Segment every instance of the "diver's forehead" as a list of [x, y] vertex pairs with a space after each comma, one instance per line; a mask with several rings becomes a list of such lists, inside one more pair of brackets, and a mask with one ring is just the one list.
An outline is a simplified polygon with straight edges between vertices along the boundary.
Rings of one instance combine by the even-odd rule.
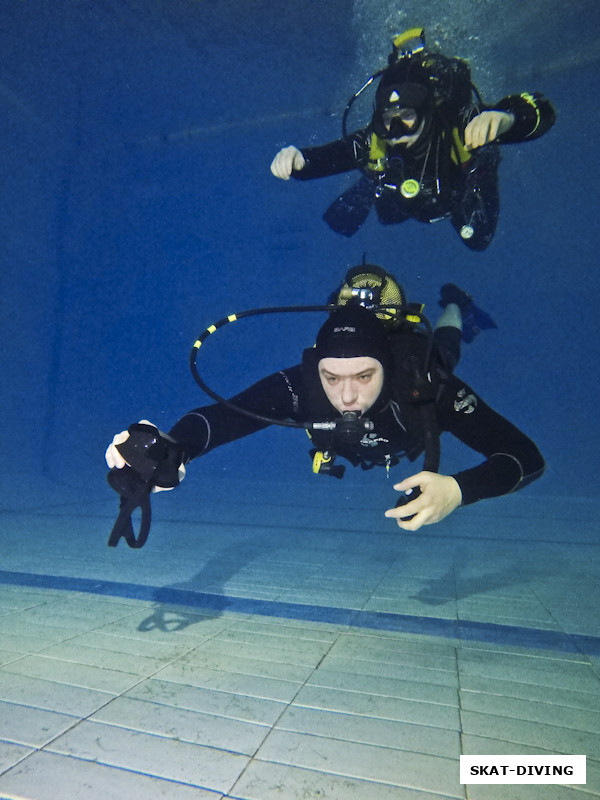
[[377, 359], [368, 356], [350, 357], [349, 358], [329, 357], [324, 358], [319, 361], [319, 372], [325, 373], [339, 377], [353, 377], [364, 373], [368, 371], [375, 371], [382, 368], [381, 364]]

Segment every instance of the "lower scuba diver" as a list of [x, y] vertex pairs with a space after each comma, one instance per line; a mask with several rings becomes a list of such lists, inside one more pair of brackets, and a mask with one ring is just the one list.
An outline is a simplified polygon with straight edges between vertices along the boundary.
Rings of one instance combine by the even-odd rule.
[[[471, 342], [480, 331], [497, 327], [492, 318], [475, 304], [472, 297], [454, 284], [442, 286], [440, 304], [444, 310], [434, 330], [421, 328], [425, 318], [420, 304], [406, 303], [404, 291], [395, 278], [377, 266], [364, 263], [351, 269], [326, 308], [329, 315], [317, 334], [315, 345], [304, 350], [302, 362], [264, 378], [227, 401], [212, 393], [220, 401], [190, 410], [165, 434], [145, 420], [116, 435], [106, 451], [109, 484], [121, 494], [122, 510], [140, 488], [155, 491], [174, 488], [185, 475], [186, 465], [213, 450], [275, 424], [306, 428], [311, 438], [313, 473], [341, 478], [346, 465], [336, 459], [364, 469], [383, 467], [388, 471], [406, 457], [411, 462], [424, 453], [423, 468], [393, 486], [400, 494], [397, 505], [384, 513], [408, 532], [439, 521], [459, 507], [520, 490], [542, 475], [545, 463], [534, 442], [487, 403], [453, 371], [460, 358], [461, 341]], [[448, 432], [484, 458], [483, 462], [452, 474], [439, 474], [440, 433]], [[144, 541], [114, 528], [108, 545], [114, 546], [123, 535], [130, 547], [141, 547]], [[135, 498], [127, 513], [139, 503]]]
[[[475, 251], [485, 250], [490, 244], [496, 231], [500, 207], [497, 172], [500, 159], [499, 145], [523, 142], [539, 138], [553, 126], [556, 115], [551, 103], [540, 94], [525, 92], [506, 96], [492, 106], [486, 105], [472, 82], [468, 62], [426, 49], [424, 29], [414, 28], [395, 38], [387, 67], [374, 74], [345, 107], [342, 139], [320, 146], [282, 148], [272, 161], [271, 172], [276, 178], [309, 180], [359, 169], [363, 176], [333, 202], [324, 214], [324, 219], [335, 232], [350, 237], [361, 227], [374, 207], [381, 224], [396, 224], [412, 219], [427, 223], [448, 219], [466, 246]], [[349, 135], [346, 130], [346, 118], [352, 102], [379, 76], [371, 123]]]

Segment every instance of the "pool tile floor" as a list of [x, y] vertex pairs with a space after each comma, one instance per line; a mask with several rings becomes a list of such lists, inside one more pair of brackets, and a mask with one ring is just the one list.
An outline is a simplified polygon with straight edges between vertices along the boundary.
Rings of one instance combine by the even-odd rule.
[[[359, 524], [325, 530], [159, 520], [144, 551], [106, 548], [107, 506], [92, 507], [88, 516], [29, 514], [22, 510], [4, 513], [3, 568], [0, 574], [0, 798], [14, 800], [165, 798], [172, 800], [432, 800], [459, 798], [466, 800], [585, 800], [600, 796], [600, 650], [599, 545], [594, 541], [592, 517], [578, 541], [562, 540], [555, 514], [549, 528], [522, 502], [512, 509], [510, 542], [503, 538], [503, 519], [474, 511], [460, 526], [453, 520], [409, 536], [393, 530], [365, 533]], [[459, 754], [587, 755], [586, 785], [464, 785], [459, 782]], [[63, 527], [80, 535], [81, 556], [73, 557], [72, 538], [46, 535]], [[31, 552], [23, 554], [22, 533], [25, 525]]]

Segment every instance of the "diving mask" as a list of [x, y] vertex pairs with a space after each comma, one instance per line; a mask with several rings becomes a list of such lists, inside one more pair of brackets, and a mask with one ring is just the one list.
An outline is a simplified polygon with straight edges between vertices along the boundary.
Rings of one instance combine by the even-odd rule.
[[409, 82], [401, 83], [389, 82], [389, 76], [384, 75], [376, 94], [376, 106], [372, 121], [373, 130], [378, 137], [385, 139], [394, 139], [414, 135], [424, 130], [433, 113], [433, 100], [431, 92], [427, 86]]
[[392, 107], [383, 111], [380, 116], [381, 122], [387, 133], [386, 138], [397, 139], [406, 136], [414, 135], [420, 127], [422, 122], [422, 114], [417, 109], [409, 108]]

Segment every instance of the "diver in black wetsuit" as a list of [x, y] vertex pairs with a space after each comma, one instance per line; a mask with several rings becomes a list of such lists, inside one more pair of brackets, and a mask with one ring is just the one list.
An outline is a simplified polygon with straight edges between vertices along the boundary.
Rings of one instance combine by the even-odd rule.
[[279, 150], [271, 165], [271, 171], [277, 178], [307, 180], [358, 169], [363, 173], [361, 179], [336, 199], [325, 213], [324, 219], [336, 232], [350, 237], [361, 227], [374, 204], [380, 222], [384, 224], [400, 223], [410, 218], [423, 222], [434, 222], [448, 217], [468, 248], [480, 251], [488, 247], [495, 233], [499, 211], [497, 172], [500, 156], [498, 145], [535, 139], [547, 132], [555, 121], [555, 112], [550, 102], [537, 93], [506, 96], [493, 106], [484, 105], [472, 83], [468, 62], [426, 51], [421, 30], [421, 46], [411, 50], [402, 50], [405, 35], [396, 38], [388, 67], [382, 72], [375, 99], [375, 109], [369, 126], [323, 146], [299, 148], [291, 146]]
[[[478, 330], [496, 326], [490, 318], [474, 306], [471, 298], [452, 284], [444, 286], [440, 303], [445, 309], [436, 328], [434, 340], [405, 327], [390, 329], [370, 310], [352, 301], [335, 309], [319, 331], [315, 347], [305, 350], [302, 363], [271, 375], [231, 399], [235, 405], [255, 414], [283, 420], [339, 423], [339, 431], [313, 429], [313, 470], [341, 477], [334, 458], [339, 455], [357, 467], [392, 466], [405, 456], [412, 461], [430, 445], [432, 427], [422, 408], [427, 407], [439, 432], [447, 431], [485, 458], [483, 463], [453, 475], [443, 475], [426, 468], [395, 485], [394, 489], [417, 498], [386, 512], [402, 528], [410, 531], [441, 520], [459, 506], [518, 490], [541, 475], [545, 464], [534, 442], [489, 406], [465, 383], [450, 373], [460, 356], [460, 339], [471, 341]], [[167, 481], [155, 480], [155, 489], [172, 488], [185, 473], [184, 465], [211, 450], [265, 428], [269, 423], [240, 413], [233, 408], [219, 403], [198, 408], [184, 415], [165, 436], [152, 429], [176, 454], [171, 456], [171, 466], [182, 461], [179, 477], [174, 469]], [[105, 456], [114, 474], [128, 463], [118, 448], [128, 443], [129, 431], [116, 435]], [[352, 286], [372, 286], [371, 278], [386, 274], [368, 264], [348, 272], [347, 281]], [[463, 316], [469, 330], [461, 330]]]

